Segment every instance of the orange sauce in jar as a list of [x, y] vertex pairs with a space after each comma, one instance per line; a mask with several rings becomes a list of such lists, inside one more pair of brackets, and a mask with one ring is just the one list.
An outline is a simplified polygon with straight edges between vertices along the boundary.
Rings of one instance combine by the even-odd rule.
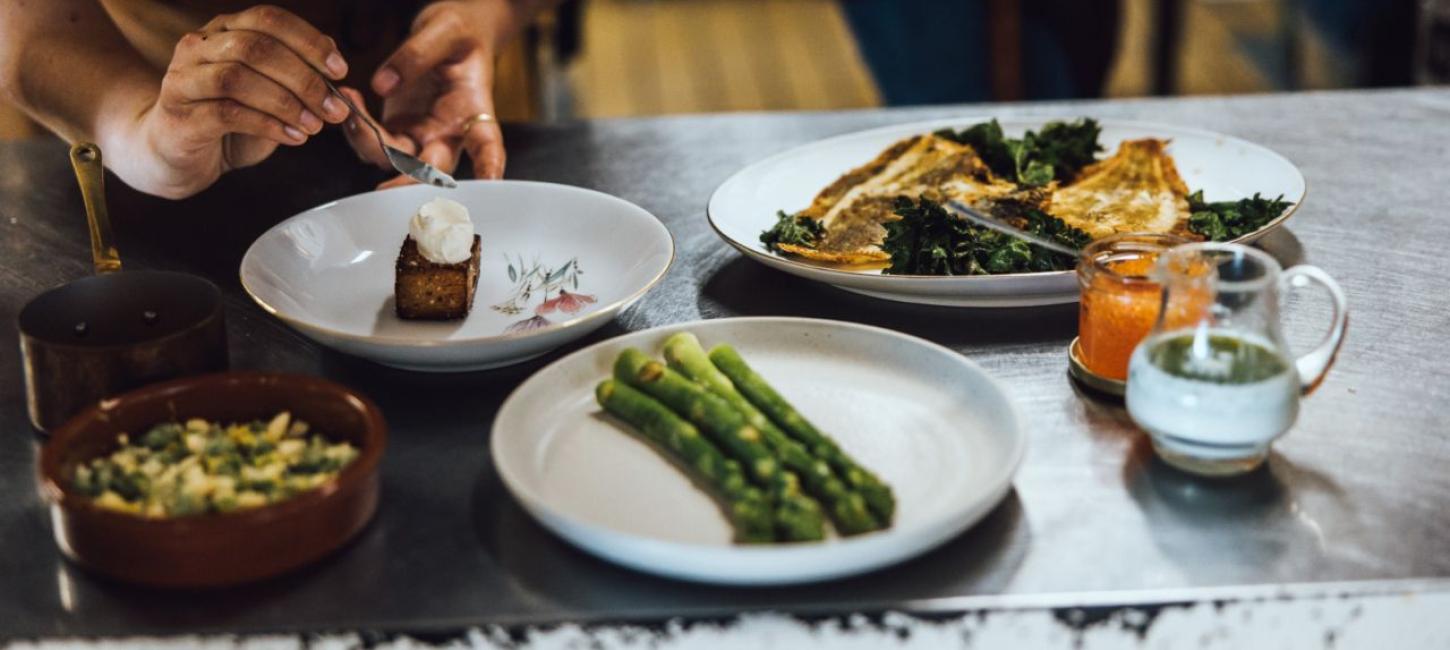
[[[1150, 276], [1160, 253], [1188, 241], [1178, 236], [1149, 234], [1124, 234], [1097, 240], [1084, 249], [1077, 271], [1081, 292], [1078, 347], [1080, 360], [1089, 371], [1105, 378], [1126, 381], [1131, 353], [1153, 328], [1159, 316], [1162, 299], [1162, 286]], [[1195, 321], [1207, 303], [1195, 296], [1175, 297], [1168, 313], [1168, 326], [1186, 325]]]
[[[1082, 363], [1092, 372], [1106, 378], [1126, 380], [1129, 359], [1135, 347], [1148, 333], [1156, 322], [1161, 298], [1161, 286], [1146, 277], [1157, 260], [1155, 255], [1111, 262], [1105, 265], [1109, 273], [1096, 273], [1082, 290], [1079, 320], [1079, 346]], [[1126, 282], [1122, 281], [1123, 277], [1132, 279]]]

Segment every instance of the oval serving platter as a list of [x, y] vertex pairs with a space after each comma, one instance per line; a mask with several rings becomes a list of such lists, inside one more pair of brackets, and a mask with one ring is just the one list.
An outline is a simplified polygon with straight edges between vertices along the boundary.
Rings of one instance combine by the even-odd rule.
[[[869, 296], [902, 302], [961, 307], [1022, 307], [1076, 302], [1078, 289], [1073, 271], [946, 277], [939, 276], [883, 275], [879, 269], [847, 269], [780, 256], [765, 249], [758, 236], [775, 223], [777, 211], [804, 210], [818, 192], [850, 169], [870, 161], [889, 145], [903, 138], [944, 128], [965, 128], [991, 117], [941, 119], [886, 127], [828, 138], [789, 150], [743, 168], [719, 186], [708, 201], [707, 215], [718, 236], [752, 259], [788, 273]], [[1260, 145], [1220, 133], [1171, 125], [1104, 119], [1100, 141], [1105, 150], [1099, 156], [1111, 155], [1122, 141], [1149, 137], [1171, 139], [1168, 151], [1190, 190], [1202, 190], [1208, 201], [1238, 200], [1259, 193], [1271, 198], [1281, 195], [1293, 204], [1283, 214], [1256, 231], [1234, 241], [1249, 244], [1277, 228], [1302, 204], [1306, 191], [1306, 180], [1294, 164], [1279, 154]], [[1007, 135], [1019, 138], [1026, 129], [1040, 129], [1047, 119], [999, 119]]]
[[[461, 371], [494, 368], [528, 360], [592, 332], [639, 299], [664, 276], [674, 257], [673, 237], [655, 216], [628, 201], [593, 190], [549, 183], [503, 180], [462, 182], [453, 190], [413, 186], [360, 194], [314, 208], [279, 223], [256, 240], [244, 256], [240, 270], [242, 286], [262, 308], [319, 343], [390, 366], [423, 371]], [[472, 310], [465, 319], [437, 322], [398, 319], [393, 309], [394, 265], [413, 215], [422, 203], [440, 195], [466, 205], [481, 241], [480, 273]]]
[[[733, 585], [779, 585], [830, 579], [865, 572], [919, 555], [958, 535], [982, 518], [1006, 495], [1027, 446], [1015, 407], [1003, 387], [972, 361], [946, 348], [905, 334], [859, 324], [798, 318], [732, 318], [674, 325], [633, 333], [593, 345], [554, 362], [520, 385], [503, 404], [491, 430], [491, 456], [504, 485], [537, 521], [564, 539], [604, 559], [645, 572], [684, 580]], [[733, 545], [730, 528], [715, 503], [675, 466], [595, 404], [594, 388], [609, 375], [617, 353], [631, 345], [656, 355], [663, 340], [679, 330], [696, 333], [706, 347], [728, 341], [802, 413], [835, 438], [860, 464], [874, 471], [894, 489], [899, 507], [892, 528], [849, 538], [830, 537], [823, 542]]]

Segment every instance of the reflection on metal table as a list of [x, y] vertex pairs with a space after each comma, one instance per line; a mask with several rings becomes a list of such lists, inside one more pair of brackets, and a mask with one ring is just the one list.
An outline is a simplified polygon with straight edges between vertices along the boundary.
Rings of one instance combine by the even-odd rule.
[[[510, 127], [510, 177], [581, 185], [624, 197], [663, 218], [678, 243], [678, 260], [664, 282], [616, 322], [578, 344], [519, 366], [470, 374], [427, 375], [386, 368], [321, 349], [260, 310], [241, 292], [236, 268], [244, 249], [272, 223], [309, 207], [371, 188], [381, 174], [344, 163], [350, 155], [340, 139], [327, 139], [230, 176], [195, 199], [167, 203], [109, 183], [112, 219], [130, 267], [180, 270], [206, 275], [226, 293], [233, 367], [324, 375], [372, 396], [392, 425], [379, 516], [353, 544], [318, 565], [269, 582], [204, 595], [144, 590], [91, 577], [61, 559], [35, 488], [33, 462], [39, 443], [26, 421], [14, 322], [21, 304], [44, 289], [89, 272], [86, 228], [62, 143], [48, 139], [0, 146], [0, 512], [0, 637], [365, 629], [421, 631], [564, 621], [645, 621], [677, 616], [719, 617], [759, 609], [811, 614], [1093, 604], [1249, 597], [1289, 583], [1363, 583], [1384, 591], [1450, 578], [1450, 436], [1450, 372], [1434, 347], [1450, 335], [1450, 298], [1441, 243], [1450, 239], [1442, 194], [1450, 182], [1441, 144], [1450, 140], [1450, 91], [1416, 90], [1059, 104], [950, 107], [816, 114], [698, 116]], [[741, 257], [712, 233], [702, 213], [711, 189], [745, 163], [822, 136], [911, 120], [986, 114], [1119, 117], [1200, 126], [1259, 142], [1291, 158], [1310, 180], [1306, 204], [1264, 247], [1284, 261], [1307, 259], [1341, 281], [1355, 316], [1338, 362], [1263, 470], [1240, 480], [1217, 482], [1190, 479], [1158, 463], [1120, 405], [1087, 398], [1067, 379], [1065, 347], [1075, 331], [1076, 306], [991, 310], [929, 308], [874, 300], [780, 274]], [[529, 374], [577, 346], [653, 325], [734, 315], [793, 315], [860, 321], [919, 335], [965, 353], [1006, 384], [1024, 414], [1031, 446], [1012, 493], [980, 525], [925, 556], [868, 575], [820, 585], [770, 589], [721, 589], [649, 577], [603, 563], [548, 535], [505, 494], [488, 458], [488, 430], [501, 400]], [[1294, 306], [1290, 343], [1307, 347], [1328, 306], [1310, 299]], [[350, 174], [319, 176], [316, 169], [356, 169]]]

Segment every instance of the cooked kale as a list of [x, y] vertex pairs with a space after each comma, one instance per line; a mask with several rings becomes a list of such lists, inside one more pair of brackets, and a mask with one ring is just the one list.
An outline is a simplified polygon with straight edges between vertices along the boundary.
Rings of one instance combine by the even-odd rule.
[[980, 123], [956, 132], [950, 128], [938, 130], [933, 135], [971, 146], [993, 172], [1005, 178], [1015, 179], [1016, 165], [999, 122], [994, 119], [988, 122]]
[[770, 250], [781, 253], [778, 244], [791, 244], [806, 247], [814, 247], [817, 243], [818, 239], [823, 233], [823, 227], [817, 220], [789, 214], [781, 210], [777, 215], [778, 221], [774, 226], [761, 234], [760, 241]]
[[[891, 265], [882, 272], [889, 274], [935, 275], [973, 275], [1062, 270], [1073, 268], [1076, 262], [1074, 258], [1047, 250], [1006, 234], [973, 225], [947, 211], [939, 204], [925, 199], [918, 201], [903, 197], [896, 200], [895, 213], [902, 218], [885, 224], [887, 235], [881, 248], [891, 256]], [[1008, 219], [1020, 228], [1076, 248], [1084, 247], [1090, 240], [1088, 234], [1034, 208], [1023, 208]]]
[[1081, 169], [1094, 161], [1097, 153], [1103, 149], [1097, 141], [1102, 127], [1092, 118], [1083, 118], [1071, 123], [1056, 121], [1047, 123], [1039, 132], [1028, 131], [1019, 139], [1005, 137], [1000, 125], [995, 119], [958, 131], [946, 129], [935, 132], [938, 136], [971, 146], [994, 173], [1024, 186], [1035, 187], [1045, 185], [1054, 179], [1064, 182], [1070, 181]]
[[1282, 200], [1282, 195], [1272, 200], [1263, 198], [1256, 192], [1253, 197], [1236, 201], [1204, 202], [1201, 189], [1188, 197], [1191, 214], [1188, 225], [1190, 230], [1204, 236], [1213, 241], [1225, 241], [1234, 239], [1257, 230], [1281, 214], [1292, 203]]
[[1045, 125], [1040, 133], [1034, 134], [1029, 131], [1026, 139], [1034, 144], [1037, 150], [1036, 159], [1053, 168], [1057, 180], [1064, 182], [1072, 180], [1081, 169], [1093, 163], [1098, 152], [1104, 150], [1097, 140], [1102, 129], [1097, 122], [1089, 117], [1071, 123], [1051, 122]]

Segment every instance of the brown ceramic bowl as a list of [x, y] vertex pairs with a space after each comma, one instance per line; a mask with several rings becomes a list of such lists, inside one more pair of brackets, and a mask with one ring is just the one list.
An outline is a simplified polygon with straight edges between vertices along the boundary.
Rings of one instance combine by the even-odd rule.
[[[41, 452], [38, 469], [41, 489], [50, 506], [56, 542], [67, 557], [88, 568], [118, 579], [158, 586], [189, 587], [229, 585], [274, 576], [324, 557], [356, 535], [375, 514], [379, 493], [378, 466], [386, 442], [386, 424], [378, 408], [367, 398], [341, 385], [317, 377], [253, 372], [226, 372], [159, 383], [101, 401], [59, 426]], [[147, 519], [97, 508], [88, 497], [71, 491], [69, 478], [76, 464], [113, 450], [118, 432], [139, 433], [157, 423], [197, 417], [224, 423], [268, 418], [285, 409], [333, 440], [349, 440], [359, 447], [360, 454], [333, 482], [278, 504], [238, 512], [163, 519]]]

